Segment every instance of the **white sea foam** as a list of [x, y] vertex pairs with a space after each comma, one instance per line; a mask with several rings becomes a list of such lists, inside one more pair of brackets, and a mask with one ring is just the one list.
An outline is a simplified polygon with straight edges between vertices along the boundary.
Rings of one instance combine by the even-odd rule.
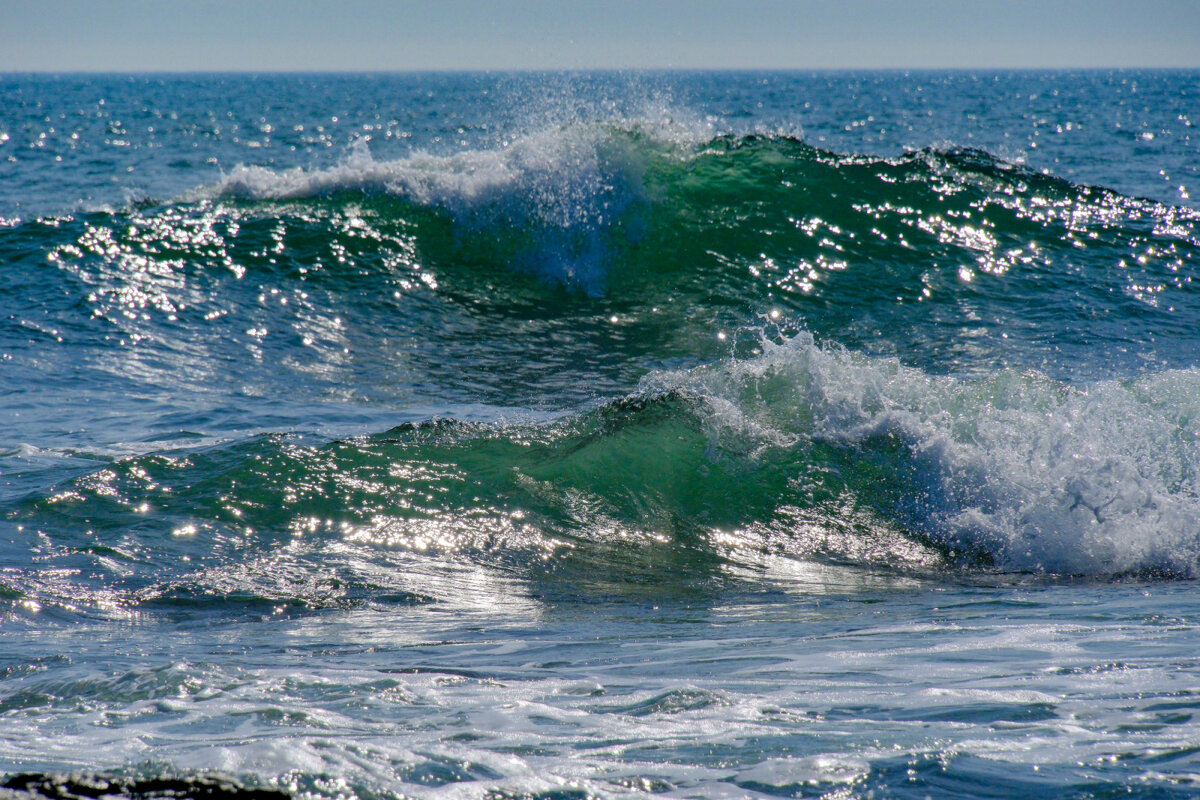
[[1196, 577], [1200, 566], [1200, 369], [1166, 371], [1128, 380], [1071, 387], [1034, 372], [1001, 371], [981, 381], [935, 376], [890, 359], [878, 359], [819, 344], [803, 333], [781, 344], [767, 344], [761, 357], [681, 373], [657, 374], [647, 384], [686, 386], [710, 398], [718, 433], [734, 427], [740, 436], [760, 436], [769, 447], [803, 447], [815, 440], [854, 450], [853, 459], [887, 463], [892, 488], [870, 484], [878, 478], [846, 477], [859, 498], [951, 549], [987, 552], [1003, 568], [1075, 574], [1111, 575], [1160, 571]]
[[422, 149], [396, 160], [376, 160], [371, 154], [368, 139], [358, 139], [339, 163], [325, 168], [277, 170], [262, 166], [238, 165], [215, 184], [197, 190], [196, 197], [242, 196], [257, 199], [291, 199], [313, 197], [339, 191], [371, 191], [398, 195], [420, 204], [461, 211], [511, 196], [534, 202], [545, 223], [567, 226], [587, 221], [580, 218], [595, 210], [586, 202], [594, 196], [615, 192], [620, 181], [640, 178], [640, 154], [634, 140], [643, 139], [658, 148], [676, 148], [700, 142], [713, 134], [705, 125], [662, 118], [632, 121], [580, 122], [560, 125], [505, 141], [494, 149], [465, 150], [449, 154], [435, 154]]

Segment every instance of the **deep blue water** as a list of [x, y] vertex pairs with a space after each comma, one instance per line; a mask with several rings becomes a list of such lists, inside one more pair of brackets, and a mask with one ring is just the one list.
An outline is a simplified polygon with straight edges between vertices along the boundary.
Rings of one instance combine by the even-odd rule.
[[153, 778], [220, 779], [312, 798], [487, 797], [1194, 797], [1200, 790], [1200, 633], [1194, 581], [1200, 576], [1200, 166], [1200, 72], [657, 73], [0, 77], [0, 777], [65, 771], [134, 788]]

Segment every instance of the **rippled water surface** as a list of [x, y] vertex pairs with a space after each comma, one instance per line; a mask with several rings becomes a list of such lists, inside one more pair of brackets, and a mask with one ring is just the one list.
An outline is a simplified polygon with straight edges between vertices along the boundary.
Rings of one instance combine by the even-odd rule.
[[1200, 574], [1200, 296], [1196, 72], [732, 73], [0, 77], [0, 708], [0, 794], [153, 797], [474, 797], [1194, 797], [1200, 790], [1196, 579]]

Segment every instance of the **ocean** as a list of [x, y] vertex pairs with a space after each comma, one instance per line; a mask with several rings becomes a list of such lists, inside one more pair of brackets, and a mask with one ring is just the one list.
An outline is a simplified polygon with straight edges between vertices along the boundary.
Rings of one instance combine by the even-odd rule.
[[716, 72], [0, 76], [0, 798], [403, 798], [1179, 798], [1200, 796], [1200, 71]]

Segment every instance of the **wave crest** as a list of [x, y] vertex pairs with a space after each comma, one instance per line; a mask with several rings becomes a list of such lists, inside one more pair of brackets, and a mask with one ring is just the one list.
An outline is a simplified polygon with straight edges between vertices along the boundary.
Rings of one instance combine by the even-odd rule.
[[592, 291], [601, 289], [605, 274], [603, 233], [622, 217], [631, 205], [646, 198], [643, 176], [650, 161], [694, 143], [692, 130], [682, 125], [639, 123], [576, 123], [517, 138], [499, 148], [438, 155], [419, 150], [399, 160], [379, 161], [372, 157], [366, 138], [357, 141], [346, 158], [334, 167], [308, 170], [301, 168], [279, 171], [259, 166], [237, 166], [216, 185], [203, 190], [196, 196], [283, 200], [301, 199], [346, 192], [387, 195], [447, 213], [468, 231], [504, 232], [507, 238], [517, 234], [533, 242], [523, 266]]
[[719, 423], [745, 432], [749, 420], [771, 442], [794, 436], [801, 451], [827, 444], [836, 451], [829, 464], [854, 495], [949, 551], [984, 558], [1005, 569], [1093, 575], [1162, 574], [1196, 577], [1200, 571], [1200, 369], [1172, 370], [1127, 381], [1101, 381], [1081, 389], [1069, 387], [1035, 372], [1001, 371], [979, 381], [934, 376], [890, 359], [872, 359], [835, 347], [821, 347], [804, 333], [781, 344], [767, 344], [761, 357], [720, 367], [655, 377], [653, 385], [689, 386], [720, 401]]

